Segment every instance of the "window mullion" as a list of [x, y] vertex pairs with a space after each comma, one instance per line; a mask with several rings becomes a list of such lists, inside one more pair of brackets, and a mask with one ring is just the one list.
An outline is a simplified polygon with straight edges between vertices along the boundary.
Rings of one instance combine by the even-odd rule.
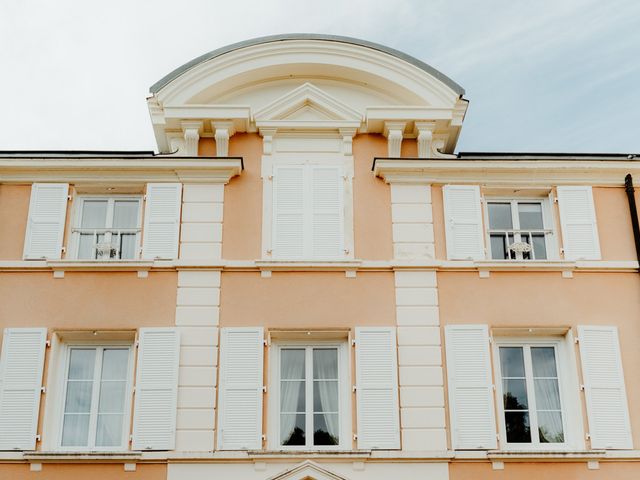
[[526, 345], [524, 351], [525, 374], [528, 396], [529, 417], [530, 421], [531, 440], [533, 445], [540, 445], [538, 428], [537, 409], [535, 395], [535, 387], [533, 377], [533, 372], [530, 346]]
[[96, 350], [94, 369], [94, 375], [92, 389], [92, 398], [90, 410], [89, 430], [88, 439], [88, 447], [95, 447], [96, 442], [97, 420], [97, 414], [99, 403], [100, 388], [101, 380], [102, 360], [103, 348], [99, 346]]
[[305, 350], [305, 395], [306, 399], [305, 404], [305, 416], [306, 444], [307, 447], [314, 447], [313, 436], [313, 367], [312, 363], [313, 359], [313, 348], [308, 346]]

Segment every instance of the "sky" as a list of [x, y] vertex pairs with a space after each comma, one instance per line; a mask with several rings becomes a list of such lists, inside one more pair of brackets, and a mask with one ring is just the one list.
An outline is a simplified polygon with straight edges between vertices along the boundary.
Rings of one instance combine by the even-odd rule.
[[482, 0], [235, 0], [111, 0], [105, 3], [92, 0], [3, 0], [0, 4], [0, 92], [4, 92], [0, 115], [0, 149], [91, 150], [157, 150], [145, 101], [151, 85], [173, 69], [202, 54], [234, 42], [265, 35], [303, 32], [352, 36], [393, 47], [423, 60], [463, 86], [470, 104], [456, 151], [569, 152], [640, 153], [640, 3], [636, 0]]

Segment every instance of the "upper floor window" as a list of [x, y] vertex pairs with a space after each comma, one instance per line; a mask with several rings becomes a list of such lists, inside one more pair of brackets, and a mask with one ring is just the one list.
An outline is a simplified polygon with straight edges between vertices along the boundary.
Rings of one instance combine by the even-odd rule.
[[488, 233], [491, 259], [528, 260], [547, 260], [549, 250], [549, 239], [553, 232], [552, 228], [547, 228], [546, 213], [546, 201], [533, 199], [513, 199], [509, 200], [493, 200], [487, 201], [488, 224]]
[[125, 448], [129, 422], [131, 349], [129, 345], [100, 346], [79, 346], [73, 345], [68, 347], [62, 424], [60, 444], [61, 448], [74, 448], [102, 449]]
[[78, 212], [73, 230], [76, 258], [98, 260], [129, 259], [137, 259], [140, 246], [141, 218], [141, 197], [112, 196], [110, 197], [81, 197]]

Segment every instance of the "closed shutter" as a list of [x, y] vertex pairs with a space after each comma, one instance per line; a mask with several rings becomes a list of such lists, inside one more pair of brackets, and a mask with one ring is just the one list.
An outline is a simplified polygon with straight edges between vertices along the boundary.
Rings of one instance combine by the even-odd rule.
[[454, 260], [469, 259], [481, 259], [485, 257], [484, 250], [482, 212], [479, 186], [473, 185], [447, 185], [443, 187], [447, 257]]
[[462, 450], [483, 449], [497, 449], [495, 416], [488, 331], [487, 325], [450, 325], [445, 328], [447, 372], [453, 448]]
[[396, 334], [394, 328], [378, 327], [358, 327], [356, 331], [356, 378], [358, 449], [400, 449], [400, 434], [398, 388]]
[[133, 450], [173, 450], [175, 444], [177, 403], [178, 375], [180, 344], [180, 334], [175, 328], [140, 328], [137, 368], [134, 413], [133, 436]]
[[311, 170], [312, 192], [312, 217], [311, 221], [312, 253], [313, 258], [335, 258], [344, 256], [343, 244], [344, 210], [343, 198], [344, 190], [344, 181], [341, 167], [324, 167], [314, 166]]
[[263, 328], [223, 328], [221, 334], [221, 354], [219, 391], [220, 395], [219, 408], [219, 425], [218, 448], [224, 450], [258, 449], [262, 448], [262, 421], [264, 337]]
[[300, 258], [304, 257], [305, 231], [304, 213], [305, 209], [304, 174], [304, 166], [284, 166], [274, 168], [273, 189], [273, 254], [274, 258]]
[[569, 260], [599, 260], [601, 257], [592, 190], [591, 186], [558, 186], [557, 190], [565, 258]]
[[174, 259], [178, 257], [178, 248], [181, 206], [181, 199], [182, 185], [178, 183], [153, 183], [147, 185], [145, 213], [143, 236], [143, 259]]
[[47, 328], [6, 328], [4, 332], [0, 364], [0, 450], [35, 450], [43, 371], [47, 334]]
[[578, 326], [578, 332], [587, 409], [592, 448], [615, 449], [633, 449], [629, 415], [617, 328], [608, 326]]
[[69, 184], [60, 184], [34, 183], [32, 187], [27, 227], [23, 255], [25, 259], [61, 259], [66, 215]]

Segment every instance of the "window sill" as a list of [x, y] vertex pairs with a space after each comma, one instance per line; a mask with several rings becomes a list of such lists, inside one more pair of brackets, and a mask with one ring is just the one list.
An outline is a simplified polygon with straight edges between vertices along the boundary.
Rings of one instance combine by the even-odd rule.
[[296, 271], [328, 271], [345, 272], [347, 277], [355, 277], [358, 269], [363, 264], [362, 260], [337, 259], [335, 260], [302, 260], [298, 261], [284, 260], [256, 260], [255, 265], [261, 272], [262, 276], [268, 278], [273, 271], [287, 272]]
[[71, 452], [55, 451], [42, 451], [40, 452], [26, 452], [22, 455], [22, 459], [32, 462], [45, 463], [58, 463], [71, 462], [75, 463], [82, 462], [92, 462], [99, 461], [103, 463], [116, 463], [131, 462], [142, 459], [142, 453], [137, 451], [75, 451]]

